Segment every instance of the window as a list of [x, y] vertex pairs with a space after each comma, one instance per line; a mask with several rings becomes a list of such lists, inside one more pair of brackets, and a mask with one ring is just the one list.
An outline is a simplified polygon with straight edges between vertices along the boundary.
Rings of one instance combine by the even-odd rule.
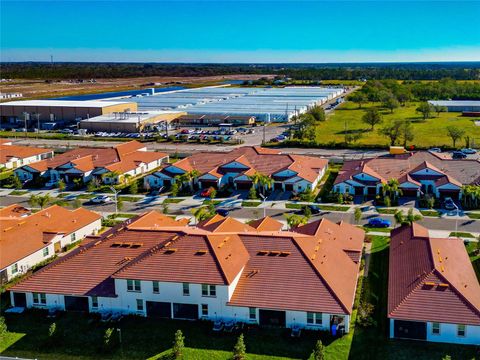
[[143, 304], [143, 300], [141, 299], [137, 299], [136, 301], [137, 311], [142, 312], [143, 312], [144, 308]]
[[256, 320], [256, 308], [249, 308], [249, 319], [252, 320]]
[[190, 292], [189, 283], [183, 283], [183, 295], [185, 296], [189, 296], [190, 294]]
[[98, 308], [98, 297], [94, 296], [93, 295], [91, 299], [92, 301], [92, 308]]
[[46, 294], [44, 293], [33, 293], [33, 303], [35, 304], [42, 305], [46, 305]]
[[159, 282], [157, 281], [152, 281], [153, 293], [157, 293], [158, 295], [159, 291]]
[[43, 249], [43, 256], [45, 257], [49, 255], [49, 248], [47, 247]]
[[208, 316], [208, 304], [202, 304], [201, 307], [202, 312], [202, 316]]
[[460, 337], [465, 337], [466, 331], [466, 325], [459, 324], [458, 326], [457, 324], [457, 336]]
[[127, 291], [134, 292], [140, 292], [141, 290], [141, 284], [140, 280], [127, 280]]
[[18, 271], [18, 264], [16, 263], [12, 265], [11, 270], [12, 274], [16, 274]]
[[440, 323], [434, 323], [436, 322], [432, 323], [432, 334], [437, 335], [441, 334], [440, 333]]
[[322, 313], [319, 313], [307, 312], [307, 324], [322, 325]]
[[72, 233], [71, 236], [71, 242], [75, 242], [76, 240], [76, 233]]
[[202, 296], [207, 297], [205, 296], [215, 297], [216, 295], [216, 287], [217, 286], [213, 285], [202, 284]]

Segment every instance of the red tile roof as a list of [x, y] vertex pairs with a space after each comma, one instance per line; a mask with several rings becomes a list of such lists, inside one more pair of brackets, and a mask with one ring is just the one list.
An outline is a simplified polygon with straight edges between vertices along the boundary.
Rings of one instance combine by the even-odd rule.
[[100, 219], [100, 215], [94, 212], [81, 208], [71, 211], [56, 205], [52, 206], [30, 215], [19, 209], [22, 209], [16, 203], [0, 210], [0, 270], [45, 247], [56, 234], [60, 234], [67, 235], [88, 225]]
[[251, 222], [250, 221], [249, 225], [256, 229], [258, 230], [256, 231], [281, 231], [283, 227], [283, 223], [280, 222], [268, 216], [265, 217]]
[[[475, 184], [480, 183], [480, 161], [467, 159], [465, 160], [455, 160], [442, 158], [426, 151], [419, 151], [419, 152], [397, 155], [387, 155], [365, 160], [358, 160], [346, 161], [335, 181], [336, 184], [347, 181], [367, 167], [367, 171], [376, 177], [380, 176], [383, 180], [389, 180], [393, 178], [404, 180], [405, 175], [409, 174], [411, 175], [421, 169], [428, 168], [445, 175], [455, 184]], [[414, 175], [413, 178], [418, 180]]]
[[[101, 294], [114, 297], [113, 278], [216, 284], [230, 284], [239, 276], [238, 284], [231, 299], [231, 305], [351, 314], [359, 266], [348, 253], [350, 248], [358, 249], [363, 243], [364, 232], [344, 223], [336, 224], [323, 222], [335, 233], [327, 234], [319, 230], [313, 235], [280, 231], [263, 232], [232, 219], [217, 216], [210, 221], [201, 222], [200, 227], [181, 226], [174, 220], [152, 211], [136, 219], [131, 220], [99, 238], [94, 238], [81, 249], [66, 258], [56, 262], [13, 287], [12, 291], [35, 291], [66, 294]], [[347, 234], [343, 240], [334, 235], [337, 231]], [[133, 243], [141, 243], [141, 248], [130, 248]], [[359, 239], [350, 239], [348, 233]], [[120, 244], [130, 244], [125, 248]]]
[[480, 325], [480, 286], [463, 243], [460, 239], [438, 239], [430, 238], [426, 229], [416, 224], [412, 226], [405, 226], [393, 230], [391, 236], [390, 251], [388, 297], [388, 317], [407, 320], [470, 324]]
[[39, 148], [24, 146], [12, 145], [0, 144], [0, 164], [5, 164], [13, 158], [23, 159], [39, 155], [52, 153], [54, 151], [50, 149]]

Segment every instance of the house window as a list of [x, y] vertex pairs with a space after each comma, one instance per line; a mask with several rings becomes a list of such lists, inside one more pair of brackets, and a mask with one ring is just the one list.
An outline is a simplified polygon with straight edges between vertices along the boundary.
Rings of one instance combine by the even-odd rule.
[[94, 296], [93, 295], [91, 299], [92, 301], [92, 308], [96, 309], [97, 307], [98, 309], [98, 297]]
[[217, 286], [213, 285], [202, 284], [202, 296], [206, 296], [215, 297], [216, 295], [216, 287]]
[[142, 299], [137, 299], [136, 302], [137, 311], [142, 312], [143, 312], [144, 308], [144, 307], [143, 303], [144, 304]]
[[457, 326], [457, 336], [460, 337], [465, 337], [466, 331], [466, 325], [460, 324], [458, 325]]
[[249, 319], [252, 320], [256, 320], [256, 308], [254, 308], [250, 307], [249, 310]]
[[440, 333], [440, 323], [434, 323], [436, 322], [432, 323], [432, 334], [437, 335], [441, 334]]
[[39, 305], [46, 305], [46, 294], [44, 293], [33, 293], [33, 303]]
[[72, 233], [71, 236], [71, 242], [77, 241], [76, 240], [76, 233]]
[[185, 296], [189, 296], [190, 294], [190, 292], [189, 283], [183, 283], [183, 295]]
[[318, 325], [322, 325], [322, 313], [319, 313], [307, 312], [307, 324]]
[[16, 263], [12, 265], [11, 270], [12, 274], [16, 274], [18, 271], [18, 264]]
[[49, 248], [47, 247], [43, 249], [43, 256], [45, 257], [49, 255]]
[[208, 304], [202, 304], [201, 306], [202, 316], [208, 316]]
[[127, 280], [127, 291], [132, 292], [141, 292], [141, 284], [140, 280]]
[[157, 293], [158, 295], [159, 291], [159, 282], [157, 281], [152, 281], [153, 293]]

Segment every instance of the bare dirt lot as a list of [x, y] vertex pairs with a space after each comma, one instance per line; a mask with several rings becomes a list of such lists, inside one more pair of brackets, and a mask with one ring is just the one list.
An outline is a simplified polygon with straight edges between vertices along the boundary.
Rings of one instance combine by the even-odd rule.
[[274, 75], [226, 75], [224, 76], [186, 77], [145, 77], [129, 78], [107, 79], [95, 79], [95, 82], [86, 81], [80, 82], [76, 80], [66, 80], [50, 82], [43, 80], [38, 80], [14, 79], [0, 84], [0, 92], [10, 93], [19, 92], [23, 94], [24, 98], [40, 98], [82, 94], [141, 89], [154, 86], [189, 86], [212, 85], [220, 83], [229, 80], [254, 80], [263, 77], [271, 78]]

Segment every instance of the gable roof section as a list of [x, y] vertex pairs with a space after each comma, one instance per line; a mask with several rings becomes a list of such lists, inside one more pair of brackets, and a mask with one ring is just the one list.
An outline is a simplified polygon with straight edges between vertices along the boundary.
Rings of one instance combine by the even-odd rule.
[[254, 228], [258, 231], [278, 231], [282, 230], [283, 226], [284, 225], [280, 222], [268, 216], [265, 217], [251, 222], [250, 221], [249, 225]]
[[216, 233], [219, 232], [233, 233], [240, 232], [255, 232], [255, 229], [249, 225], [241, 222], [237, 220], [230, 217], [224, 217], [220, 215], [216, 214], [214, 217], [198, 224], [198, 227], [210, 232]]
[[471, 324], [480, 325], [480, 286], [477, 279], [462, 241], [458, 239], [433, 239], [428, 236], [428, 230], [418, 225], [398, 228], [392, 231], [390, 247], [389, 277], [388, 292], [388, 317], [408, 320]]
[[0, 144], [0, 163], [4, 164], [8, 162], [12, 158], [24, 159], [27, 158], [39, 155], [51, 153], [54, 151], [49, 149], [30, 147], [26, 146], [10, 145]]
[[0, 214], [1, 218], [0, 225], [0, 270], [45, 247], [53, 237], [49, 235], [45, 238], [44, 233], [67, 235], [88, 225], [100, 219], [100, 215], [91, 211], [81, 208], [71, 211], [56, 205], [51, 206], [36, 213], [26, 216], [18, 216], [14, 213], [14, 209], [20, 207], [15, 204], [3, 210]]

